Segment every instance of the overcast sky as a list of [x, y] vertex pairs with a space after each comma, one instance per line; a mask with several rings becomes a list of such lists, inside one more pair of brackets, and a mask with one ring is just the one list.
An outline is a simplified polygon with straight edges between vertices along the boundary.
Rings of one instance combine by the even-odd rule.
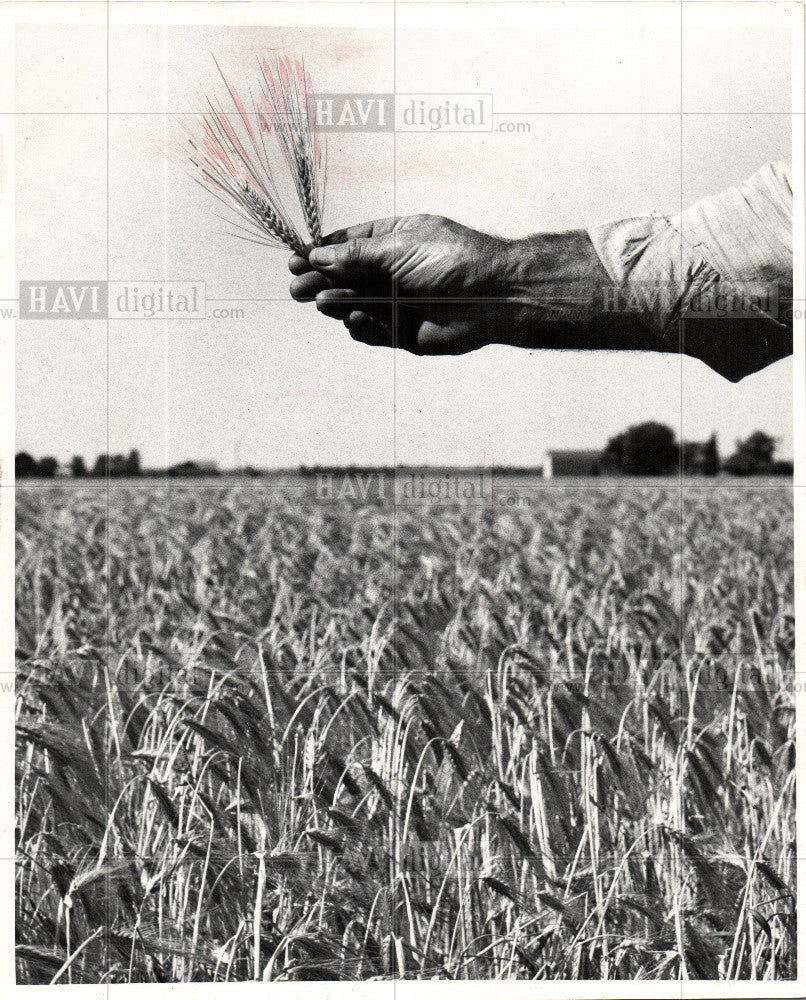
[[[781, 454], [792, 454], [792, 364], [786, 360], [733, 386], [698, 362], [659, 356], [533, 352], [497, 347], [452, 359], [419, 358], [354, 343], [340, 324], [288, 299], [287, 254], [237, 241], [214, 216], [214, 201], [194, 184], [181, 152], [182, 132], [205, 93], [222, 94], [211, 52], [245, 90], [254, 81], [255, 53], [276, 48], [304, 57], [317, 89], [325, 92], [492, 93], [494, 111], [530, 125], [529, 133], [332, 135], [329, 143], [327, 229], [393, 213], [434, 212], [507, 237], [568, 228], [654, 209], [671, 214], [702, 196], [741, 181], [768, 160], [791, 160], [790, 36], [786, 27], [751, 23], [776, 16], [775, 5], [749, 5], [739, 25], [735, 6], [684, 4], [684, 24], [677, 4], [532, 5], [397, 5], [364, 3], [351, 11], [321, 4], [316, 28], [269, 27], [279, 19], [310, 22], [310, 10], [258, 4], [238, 5], [258, 27], [113, 25], [110, 35], [109, 211], [107, 215], [106, 25], [26, 25], [17, 29], [16, 235], [18, 280], [105, 277], [116, 279], [204, 280], [208, 299], [228, 299], [247, 312], [243, 320], [111, 322], [100, 323], [22, 321], [17, 327], [17, 447], [39, 454], [96, 456], [109, 441], [112, 451], [139, 448], [147, 465], [200, 457], [273, 466], [320, 463], [538, 463], [547, 447], [597, 447], [628, 424], [656, 418], [691, 440], [717, 431], [724, 454], [736, 438], [760, 427], [781, 438]], [[568, 18], [599, 8], [576, 26]]]

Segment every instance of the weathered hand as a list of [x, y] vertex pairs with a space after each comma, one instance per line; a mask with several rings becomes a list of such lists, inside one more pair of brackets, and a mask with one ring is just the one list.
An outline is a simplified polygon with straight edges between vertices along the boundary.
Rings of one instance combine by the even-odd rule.
[[619, 306], [616, 291], [585, 229], [539, 234], [519, 240], [506, 240], [480, 233], [441, 216], [417, 215], [366, 223], [329, 234], [307, 257], [293, 254], [289, 266], [295, 276], [290, 293], [297, 301], [314, 301], [323, 314], [342, 320], [354, 338], [367, 344], [400, 347], [416, 354], [461, 354], [494, 342], [533, 349], [645, 351], [674, 354], [680, 351], [699, 359], [733, 382], [792, 352], [792, 325], [773, 321], [763, 313], [747, 318], [686, 317], [684, 342], [659, 328], [652, 317], [629, 305]]
[[400, 347], [416, 354], [462, 354], [493, 341], [493, 325], [502, 319], [498, 305], [504, 306], [502, 268], [508, 241], [477, 232], [441, 216], [418, 215], [366, 223], [332, 233], [305, 258], [295, 253], [288, 266], [295, 276], [290, 293], [298, 301], [314, 300], [321, 313], [342, 320], [354, 339], [368, 344]]

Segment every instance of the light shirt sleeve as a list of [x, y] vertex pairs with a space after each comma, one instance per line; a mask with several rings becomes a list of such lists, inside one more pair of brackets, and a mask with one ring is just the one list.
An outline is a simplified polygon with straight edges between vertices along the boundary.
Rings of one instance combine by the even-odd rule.
[[589, 227], [590, 240], [613, 284], [611, 308], [635, 313], [662, 338], [677, 339], [680, 320], [705, 320], [754, 319], [766, 343], [760, 346], [774, 356], [778, 339], [791, 328], [793, 217], [791, 175], [785, 163], [769, 163], [741, 185], [703, 199], [674, 218], [652, 213]]

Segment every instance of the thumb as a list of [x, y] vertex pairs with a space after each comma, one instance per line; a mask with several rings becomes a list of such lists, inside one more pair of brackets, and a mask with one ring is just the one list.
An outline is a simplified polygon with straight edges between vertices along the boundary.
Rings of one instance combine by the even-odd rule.
[[308, 262], [311, 267], [333, 279], [355, 279], [366, 281], [388, 276], [393, 264], [394, 254], [394, 243], [388, 235], [383, 237], [353, 238], [342, 243], [312, 248], [308, 256]]

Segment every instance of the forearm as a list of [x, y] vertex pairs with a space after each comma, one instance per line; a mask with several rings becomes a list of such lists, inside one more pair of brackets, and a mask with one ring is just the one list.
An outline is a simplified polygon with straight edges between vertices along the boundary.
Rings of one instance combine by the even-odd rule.
[[540, 235], [506, 244], [502, 254], [500, 295], [510, 305], [507, 322], [499, 324], [496, 339], [519, 346], [574, 349], [638, 350], [685, 354], [699, 359], [732, 382], [792, 353], [792, 323], [787, 307], [792, 295], [792, 189], [786, 164], [768, 164], [742, 185], [702, 200], [672, 220], [654, 213], [593, 226], [590, 230]]
[[677, 350], [678, 345], [656, 334], [633, 313], [620, 307], [619, 296], [586, 231], [574, 230], [559, 233], [543, 234], [507, 242], [501, 251], [499, 268], [500, 284], [497, 293], [506, 305], [498, 322], [492, 323], [498, 342], [529, 348], [581, 350], [636, 350], [666, 352]]

